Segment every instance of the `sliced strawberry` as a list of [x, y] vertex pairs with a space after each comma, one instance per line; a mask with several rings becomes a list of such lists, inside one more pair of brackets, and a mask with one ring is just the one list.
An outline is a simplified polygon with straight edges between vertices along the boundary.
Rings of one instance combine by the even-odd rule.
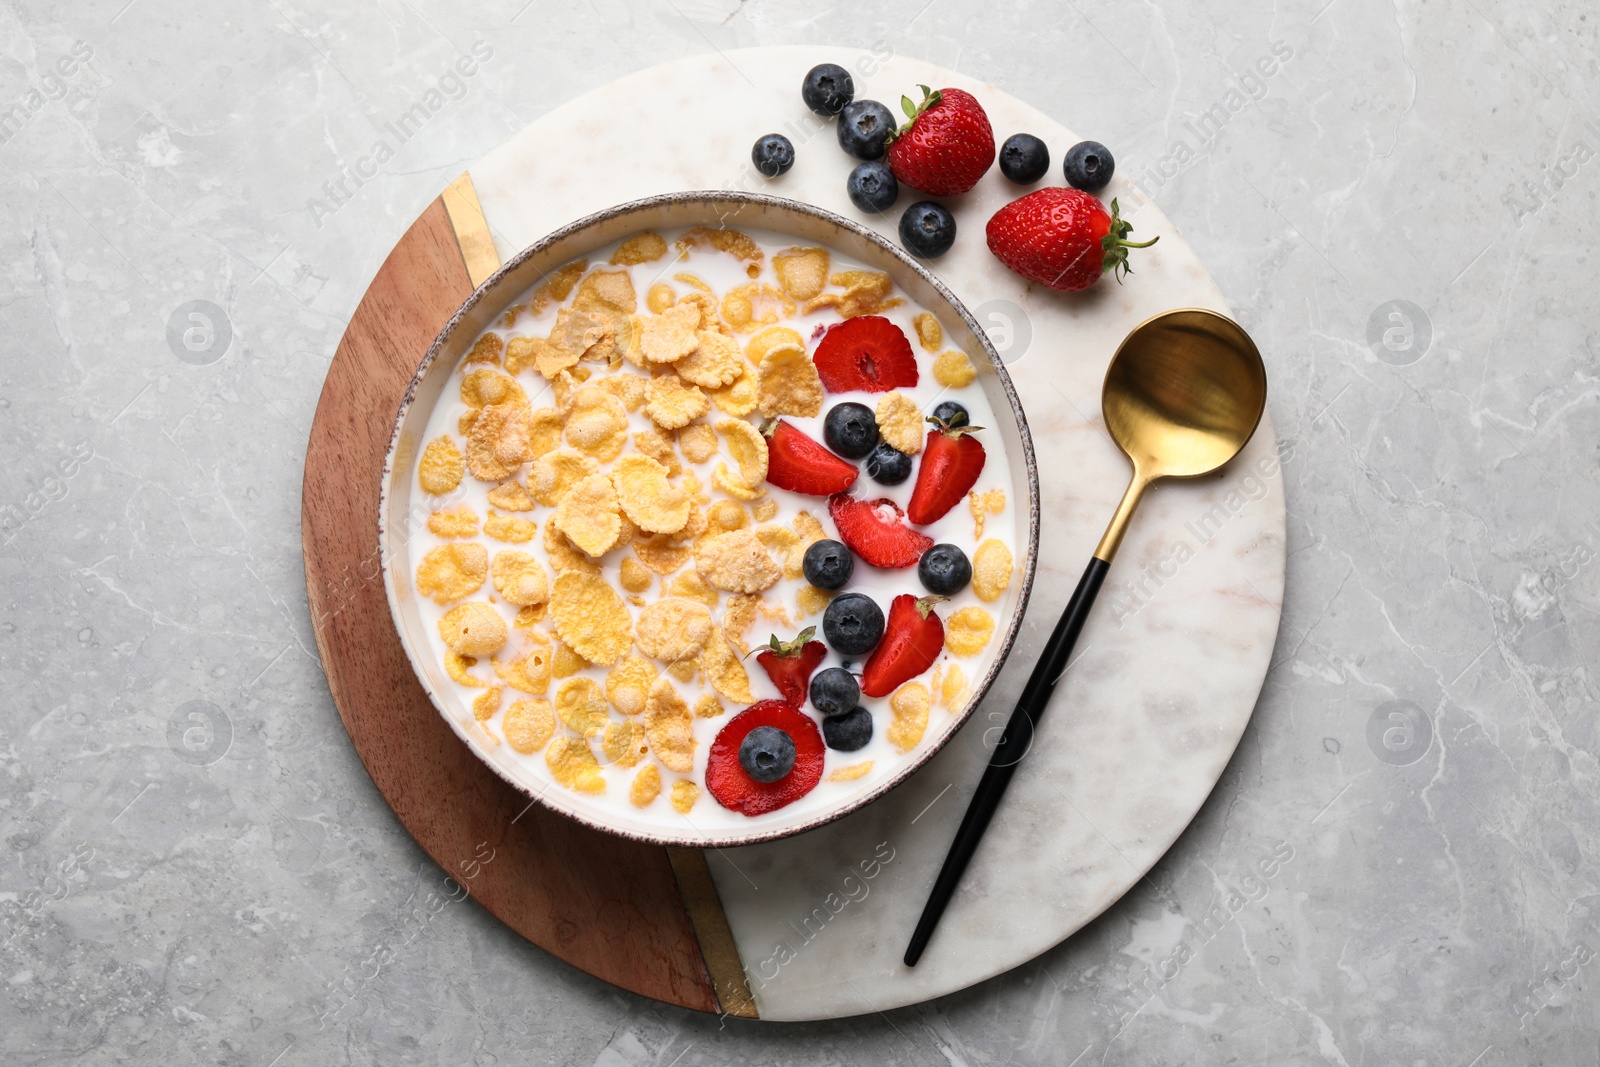
[[897, 504], [887, 498], [871, 501], [843, 494], [830, 497], [829, 511], [841, 540], [865, 562], [875, 567], [897, 569], [915, 566], [923, 553], [935, 543], [932, 538], [905, 525], [904, 514]]
[[817, 345], [813, 360], [824, 387], [834, 393], [855, 390], [882, 392], [897, 388], [917, 386], [918, 370], [909, 340], [898, 326], [882, 316], [859, 316], [830, 327]]
[[767, 420], [761, 429], [768, 439], [768, 466], [767, 481], [776, 487], [807, 495], [827, 496], [847, 490], [855, 481], [859, 473], [856, 467], [833, 453], [785, 420]]
[[982, 472], [986, 459], [985, 449], [971, 432], [982, 428], [969, 426], [951, 427], [937, 419], [929, 418], [936, 428], [929, 433], [922, 456], [914, 489], [906, 511], [907, 519], [915, 525], [927, 525], [944, 516], [966, 496]]
[[[705, 784], [712, 796], [726, 808], [748, 816], [756, 816], [784, 807], [810, 792], [821, 778], [825, 756], [824, 741], [818, 728], [811, 718], [783, 700], [764, 700], [752, 705], [729, 720], [712, 742], [705, 773]], [[794, 741], [796, 754], [794, 766], [788, 774], [774, 782], [758, 782], [745, 771], [739, 760], [739, 749], [746, 736], [758, 726], [772, 726], [787, 733]]]
[[942, 650], [944, 641], [944, 628], [939, 616], [931, 609], [934, 603], [945, 598], [934, 596], [917, 598], [910, 594], [900, 594], [891, 603], [884, 636], [865, 664], [861, 680], [861, 692], [867, 696], [878, 697], [887, 695], [905, 682], [922, 674], [930, 668]]
[[812, 640], [816, 628], [812, 626], [804, 629], [791, 641], [780, 641], [776, 635], [771, 636], [768, 648], [760, 652], [756, 658], [787, 702], [797, 707], [803, 707], [806, 702], [810, 677], [828, 652], [824, 642]]

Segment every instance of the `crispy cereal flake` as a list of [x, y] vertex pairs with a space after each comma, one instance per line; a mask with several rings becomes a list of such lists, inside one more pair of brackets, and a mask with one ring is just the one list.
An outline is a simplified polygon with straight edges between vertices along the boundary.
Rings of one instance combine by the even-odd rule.
[[468, 433], [465, 456], [467, 469], [479, 480], [497, 482], [509, 477], [528, 459], [532, 410], [525, 399], [515, 398], [507, 401], [486, 406], [479, 411]]
[[767, 499], [756, 504], [753, 509], [753, 515], [757, 522], [767, 522], [774, 518], [778, 511], [778, 505], [775, 500]]
[[688, 495], [669, 482], [666, 468], [653, 458], [640, 454], [630, 454], [619, 459], [611, 470], [610, 477], [622, 510], [633, 524], [647, 533], [677, 533], [688, 521], [691, 505]]
[[653, 580], [653, 574], [634, 557], [624, 557], [620, 565], [620, 583], [625, 590], [631, 593], [643, 593], [649, 589]]
[[646, 303], [648, 310], [652, 313], [658, 315], [677, 303], [677, 295], [670, 285], [664, 282], [656, 282], [647, 292]]
[[829, 773], [827, 777], [829, 781], [836, 781], [840, 782], [858, 780], [870, 772], [874, 764], [875, 760], [867, 760], [859, 763], [837, 768]]
[[978, 597], [985, 602], [995, 602], [1009, 586], [1013, 571], [1013, 559], [1009, 548], [1001, 541], [991, 538], [980, 544], [973, 556], [973, 588]]
[[605, 792], [606, 780], [591, 749], [585, 739], [563, 736], [552, 740], [545, 749], [546, 764], [556, 781], [576, 791], [591, 794]]
[[889, 703], [894, 718], [886, 733], [887, 738], [903, 753], [908, 752], [920, 742], [926, 730], [932, 701], [928, 687], [921, 682], [911, 681], [903, 684], [891, 694]]
[[644, 412], [651, 420], [664, 429], [675, 429], [685, 426], [704, 413], [709, 406], [706, 396], [700, 388], [672, 374], [654, 377], [647, 385]]
[[506, 623], [490, 604], [480, 601], [475, 601], [460, 605], [445, 614], [437, 624], [441, 638], [450, 649], [463, 656], [478, 656], [492, 653], [504, 645], [507, 635]]
[[686, 302], [677, 304], [656, 315], [644, 317], [640, 332], [640, 350], [645, 360], [652, 364], [674, 363], [691, 353], [699, 344], [697, 333], [700, 322], [700, 309], [695, 305]]
[[638, 771], [630, 788], [629, 800], [634, 806], [642, 808], [648, 806], [659, 795], [661, 786], [660, 772], [654, 764], [647, 764]]
[[626, 715], [636, 715], [643, 711], [649, 692], [659, 673], [655, 666], [647, 659], [635, 653], [630, 653], [611, 668], [606, 678], [605, 689], [607, 697], [619, 713]]
[[712, 475], [712, 483], [713, 487], [739, 500], [754, 501], [764, 496], [766, 492], [765, 486], [751, 486], [746, 484], [741, 477], [733, 472], [723, 463], [718, 463]]
[[962, 708], [968, 689], [966, 676], [960, 665], [952, 663], [938, 686], [939, 699], [944, 703], [951, 713], [956, 713]]
[[686, 814], [692, 809], [700, 794], [700, 788], [692, 781], [685, 779], [680, 779], [674, 782], [670, 792], [670, 800], [673, 807], [680, 813]]
[[992, 636], [995, 629], [995, 620], [986, 609], [975, 606], [968, 606], [953, 613], [945, 622], [945, 647], [957, 656], [974, 656], [984, 648]]
[[601, 744], [602, 753], [608, 763], [625, 768], [634, 766], [650, 751], [642, 726], [635, 721], [609, 722], [604, 729]]
[[485, 333], [477, 339], [472, 348], [463, 360], [464, 363], [498, 363], [503, 347], [503, 342], [498, 335], [491, 333]]
[[916, 403], [899, 391], [893, 391], [880, 398], [875, 408], [875, 418], [883, 439], [896, 449], [909, 455], [919, 454], [923, 447], [923, 415]]
[[491, 577], [496, 592], [508, 603], [522, 608], [545, 603], [548, 598], [548, 584], [544, 569], [538, 558], [523, 552], [507, 549], [496, 552], [490, 566]]
[[557, 576], [550, 600], [550, 616], [557, 636], [586, 660], [609, 667], [627, 653], [632, 643], [631, 617], [626, 605], [607, 581], [596, 575], [570, 571]]
[[556, 506], [569, 490], [580, 481], [599, 473], [601, 468], [595, 459], [575, 449], [563, 448], [548, 452], [533, 463], [528, 476], [528, 484], [531, 494], [538, 503], [548, 506]]
[[750, 423], [742, 419], [720, 419], [715, 425], [715, 430], [725, 441], [728, 453], [738, 465], [740, 478], [746, 486], [754, 488], [761, 485], [766, 479], [768, 467], [768, 446], [766, 438]]
[[738, 655], [746, 655], [751, 650], [744, 636], [755, 619], [761, 598], [755, 595], [741, 594], [731, 598], [724, 613], [722, 627], [724, 635], [733, 647], [738, 649]]
[[759, 395], [759, 378], [754, 368], [747, 366], [733, 383], [720, 389], [710, 391], [710, 400], [724, 413], [737, 417], [742, 417], [749, 414], [756, 409]]
[[751, 282], [733, 289], [720, 301], [721, 318], [739, 333], [747, 333], [795, 315], [797, 305], [780, 290], [764, 282]]
[[524, 656], [506, 661], [495, 660], [494, 666], [497, 675], [515, 690], [535, 695], [543, 695], [548, 691], [552, 670], [552, 651], [547, 644], [532, 649]]
[[652, 751], [665, 767], [679, 773], [690, 773], [693, 769], [694, 741], [690, 708], [669, 679], [659, 677], [651, 688], [641, 720]]
[[710, 425], [703, 423], [695, 423], [681, 429], [678, 434], [678, 442], [686, 458], [695, 463], [702, 463], [716, 453], [718, 445], [715, 433]]
[[597, 558], [617, 545], [622, 533], [622, 518], [617, 494], [610, 478], [601, 473], [582, 479], [563, 496], [551, 520], [575, 545], [591, 557]]
[[550, 565], [557, 575], [569, 572], [600, 574], [600, 565], [580, 549], [560, 530], [553, 516], [545, 523], [543, 544]]
[[585, 658], [560, 641], [554, 641], [552, 647], [552, 673], [554, 678], [565, 678], [570, 677], [586, 669], [590, 664]]
[[513, 379], [496, 370], [481, 368], [472, 371], [464, 376], [460, 386], [460, 398], [468, 407], [479, 408], [504, 402], [516, 398], [526, 400], [523, 390]]
[[477, 657], [459, 655], [452, 651], [447, 651], [444, 656], [444, 665], [448, 676], [457, 683], [471, 688], [488, 688], [487, 682], [469, 673], [470, 668], [476, 665]]
[[683, 597], [669, 596], [645, 608], [639, 615], [636, 626], [636, 644], [645, 655], [670, 663], [697, 656], [706, 643], [712, 631], [712, 619], [706, 604]]
[[693, 710], [695, 718], [714, 718], [723, 715], [726, 710], [716, 695], [712, 693], [703, 693], [696, 702]]
[[637, 539], [631, 544], [635, 555], [643, 566], [660, 575], [672, 574], [686, 564], [692, 555], [692, 546], [679, 539], [681, 535], [651, 535]]
[[607, 702], [598, 683], [587, 677], [572, 677], [563, 682], [559, 688], [555, 700], [555, 709], [562, 722], [571, 730], [586, 737], [591, 737], [602, 729], [609, 721]]
[[916, 315], [913, 320], [914, 327], [920, 343], [924, 350], [930, 352], [937, 352], [943, 344], [943, 331], [938, 321], [931, 313], [921, 312]]
[[634, 235], [622, 242], [610, 260], [611, 264], [629, 266], [654, 261], [659, 259], [667, 253], [666, 241], [658, 234], [646, 231]]
[[735, 340], [715, 330], [702, 329], [697, 333], [698, 345], [694, 350], [673, 365], [677, 373], [686, 380], [708, 389], [720, 388], [737, 381], [747, 365]]
[[491, 538], [509, 543], [524, 543], [532, 540], [537, 531], [537, 525], [530, 520], [504, 515], [491, 511], [484, 523], [484, 533]]
[[669, 596], [683, 597], [703, 603], [709, 608], [715, 608], [720, 598], [717, 591], [709, 588], [694, 570], [681, 572], [667, 584], [665, 591]]
[[974, 541], [982, 541], [986, 517], [990, 514], [999, 514], [1004, 510], [1006, 503], [1006, 494], [1004, 488], [994, 488], [981, 493], [972, 491], [968, 495], [969, 510], [973, 516], [975, 525]]
[[552, 703], [546, 698], [515, 700], [508, 709], [502, 721], [502, 731], [509, 746], [517, 752], [526, 755], [538, 752], [549, 742], [554, 734], [555, 722]]
[[487, 721], [498, 711], [503, 698], [504, 690], [497, 686], [488, 689], [473, 700], [472, 705], [475, 719], [479, 722]]
[[708, 682], [717, 693], [728, 700], [741, 704], [747, 704], [753, 701], [747, 670], [740, 658], [722, 632], [714, 632], [708, 639], [701, 656], [701, 666]]
[[816, 367], [801, 345], [781, 345], [770, 348], [761, 358], [758, 374], [759, 387], [758, 408], [764, 416], [789, 415], [807, 417], [819, 414], [822, 407], [824, 392]]
[[799, 616], [803, 618], [824, 611], [834, 595], [832, 592], [807, 584], [801, 588], [797, 595], [797, 607]]
[[464, 457], [452, 439], [447, 435], [442, 435], [432, 441], [424, 448], [418, 467], [419, 482], [423, 490], [430, 495], [442, 495], [453, 491], [459, 486], [465, 469]]
[[441, 605], [469, 596], [481, 587], [488, 572], [487, 550], [481, 545], [468, 542], [457, 542], [430, 549], [417, 568], [416, 590]]
[[932, 369], [933, 377], [939, 385], [949, 388], [961, 388], [972, 383], [976, 377], [975, 368], [966, 354], [959, 350], [952, 349], [944, 352], [935, 358]]
[[774, 254], [772, 258], [773, 266], [780, 287], [785, 294], [797, 301], [804, 301], [816, 297], [824, 290], [828, 276], [829, 254], [826, 249], [813, 247], [794, 247]]
[[536, 505], [524, 486], [512, 480], [502, 484], [489, 491], [487, 498], [490, 505], [503, 511], [516, 512], [533, 511]]
[[756, 593], [769, 588], [781, 578], [782, 572], [765, 547], [752, 531], [744, 529], [708, 536], [694, 545], [695, 568], [708, 585], [724, 591], [742, 593]]
[[620, 454], [628, 438], [628, 410], [618, 396], [596, 386], [584, 386], [575, 392], [572, 409], [565, 424], [566, 439], [570, 444], [601, 462], [609, 462]]
[[758, 244], [746, 234], [736, 230], [719, 228], [695, 227], [681, 236], [675, 243], [679, 251], [686, 254], [693, 250], [709, 248], [729, 254], [742, 261], [759, 263], [764, 255]]

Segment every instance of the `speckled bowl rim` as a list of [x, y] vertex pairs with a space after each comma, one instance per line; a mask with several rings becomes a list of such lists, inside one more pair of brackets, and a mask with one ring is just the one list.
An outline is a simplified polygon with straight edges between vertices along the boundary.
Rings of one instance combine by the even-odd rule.
[[[615, 836], [663, 846], [711, 848], [751, 845], [791, 837], [833, 822], [867, 806], [907, 780], [954, 738], [984, 699], [1010, 655], [1026, 613], [1034, 582], [1040, 531], [1040, 493], [1036, 458], [1026, 416], [1011, 378], [989, 338], [964, 305], [939, 278], [878, 232], [814, 205], [772, 195], [728, 190], [702, 190], [663, 194], [630, 201], [586, 215], [550, 233], [517, 253], [474, 290], [440, 331], [411, 378], [393, 422], [381, 476], [378, 507], [379, 562], [392, 619], [410, 667], [435, 708], [462, 742], [494, 773], [531, 800], [578, 823]], [[1027, 545], [1015, 604], [987, 670], [973, 684], [967, 704], [939, 742], [909, 755], [883, 783], [841, 805], [800, 822], [753, 833], [722, 831], [686, 836], [666, 831], [652, 834], [607, 824], [586, 812], [566, 809], [546, 797], [551, 788], [532, 789], [492, 761], [449, 711], [429, 680], [407, 635], [401, 596], [390, 565], [392, 548], [387, 520], [395, 460], [402, 433], [422, 383], [477, 305], [501, 296], [507, 303], [527, 289], [526, 280], [508, 294], [498, 292], [525, 262], [557, 244], [624, 216], [681, 205], [731, 205], [730, 215], [748, 206], [779, 214], [791, 212], [846, 231], [886, 252], [903, 270], [916, 276], [944, 301], [945, 309], [962, 322], [988, 359], [1009, 404], [1020, 442], [1028, 499]], [[784, 234], [782, 226], [765, 219], [759, 228]]]

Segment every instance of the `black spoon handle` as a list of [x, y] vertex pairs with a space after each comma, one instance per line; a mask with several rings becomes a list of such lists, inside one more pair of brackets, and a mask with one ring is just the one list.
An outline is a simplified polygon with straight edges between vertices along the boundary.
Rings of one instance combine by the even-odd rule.
[[1015, 770], [1031, 746], [1035, 726], [1045, 710], [1054, 687], [1065, 670], [1075, 644], [1111, 564], [1095, 556], [1091, 560], [1031, 674], [965, 814], [919, 920], [904, 957], [906, 966], [916, 966], [1005, 792]]

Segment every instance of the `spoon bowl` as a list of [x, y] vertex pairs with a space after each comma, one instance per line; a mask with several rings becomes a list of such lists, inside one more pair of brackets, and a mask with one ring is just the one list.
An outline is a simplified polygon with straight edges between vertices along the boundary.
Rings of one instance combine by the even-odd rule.
[[1261, 356], [1251, 338], [1231, 319], [1203, 309], [1180, 309], [1155, 316], [1136, 327], [1120, 345], [1110, 365], [1103, 385], [1102, 408], [1109, 433], [1146, 478], [1200, 476], [1218, 469], [1241, 450], [1252, 435], [1265, 408], [1266, 378]]

